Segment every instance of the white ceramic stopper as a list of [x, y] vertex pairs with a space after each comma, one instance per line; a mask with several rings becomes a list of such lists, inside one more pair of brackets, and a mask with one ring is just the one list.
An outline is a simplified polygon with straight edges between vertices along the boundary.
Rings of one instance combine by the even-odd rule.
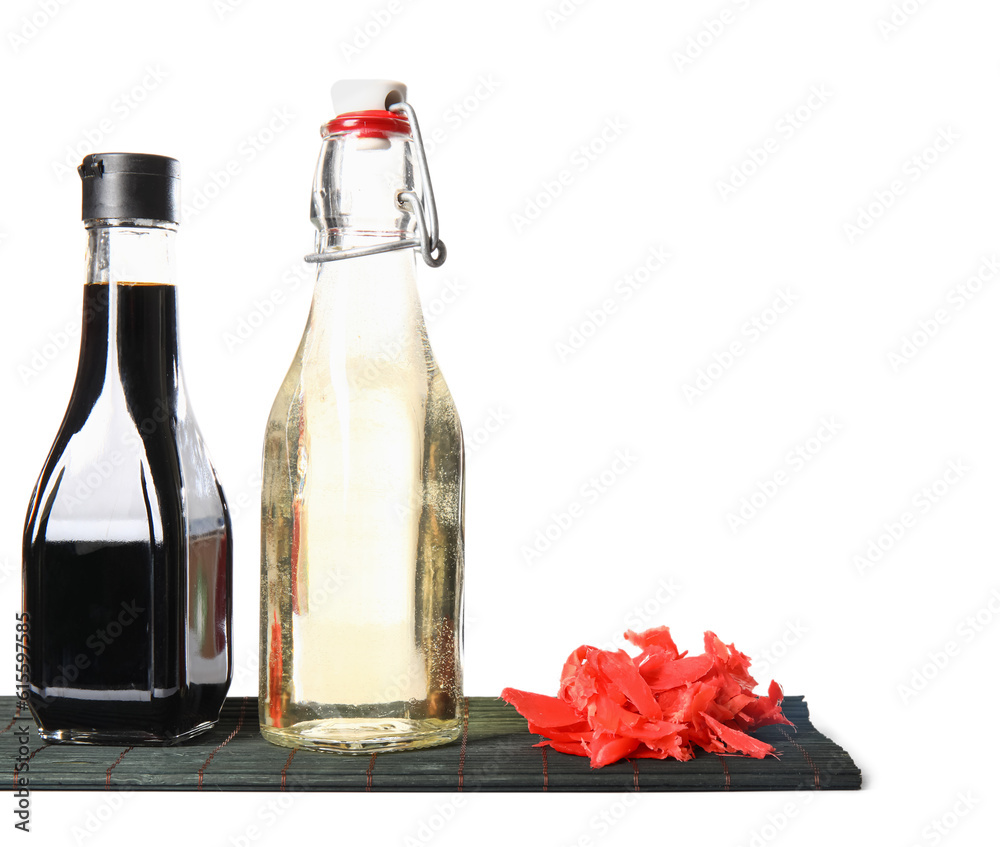
[[346, 79], [335, 82], [331, 88], [331, 97], [335, 117], [348, 112], [375, 110], [387, 110], [390, 105], [406, 99], [406, 85], [397, 81], [374, 79]]

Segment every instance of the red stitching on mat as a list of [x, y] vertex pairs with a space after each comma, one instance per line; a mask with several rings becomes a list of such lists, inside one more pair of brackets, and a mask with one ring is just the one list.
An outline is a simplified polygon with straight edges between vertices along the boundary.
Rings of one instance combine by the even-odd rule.
[[377, 756], [377, 752], [372, 752], [366, 774], [366, 791], [370, 792], [372, 790], [373, 778], [373, 772]]
[[729, 791], [731, 788], [731, 775], [726, 761], [724, 757], [720, 756], [719, 759], [723, 769], [724, 775], [724, 790]]
[[0, 731], [0, 736], [11, 729], [18, 720], [21, 714], [24, 701], [19, 699], [17, 705], [14, 716], [9, 724]]
[[816, 789], [820, 789], [820, 771], [805, 748], [796, 742], [783, 726], [776, 727], [781, 733], [802, 755], [805, 760], [812, 770], [814, 779], [814, 785]]
[[106, 790], [110, 789], [111, 779], [111, 773], [115, 767], [119, 764], [130, 751], [134, 749], [134, 745], [128, 747], [121, 753], [117, 759], [106, 771], [106, 779], [105, 786]]
[[548, 791], [548, 769], [547, 752], [546, 747], [541, 747], [543, 770], [543, 791]]
[[[30, 753], [30, 755], [23, 761], [30, 762], [35, 756], [35, 755], [45, 749], [49, 745], [45, 744]], [[13, 790], [17, 790], [18, 787], [17, 782], [18, 776], [18, 772], [14, 770], [13, 775]]]
[[282, 791], [286, 790], [286, 778], [288, 769], [292, 761], [298, 750], [298, 748], [294, 748], [288, 757], [284, 766], [281, 771], [280, 777], [281, 779], [281, 789]]
[[198, 772], [198, 788], [200, 791], [203, 787], [203, 782], [204, 772], [217, 753], [231, 741], [239, 732], [243, 724], [246, 710], [247, 698], [243, 697], [242, 702], [239, 719], [235, 728], [229, 736], [212, 751], [201, 767]]
[[639, 793], [640, 790], [638, 765], [636, 760], [632, 760], [631, 762], [633, 770], [633, 774], [634, 790]]

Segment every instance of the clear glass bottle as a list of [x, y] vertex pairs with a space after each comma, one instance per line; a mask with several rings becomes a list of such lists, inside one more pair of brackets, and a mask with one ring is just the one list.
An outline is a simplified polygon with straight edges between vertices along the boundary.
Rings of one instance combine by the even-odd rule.
[[[417, 748], [451, 741], [461, 733], [464, 507], [462, 430], [456, 408], [429, 345], [415, 282], [415, 250], [399, 249], [319, 263], [312, 305], [299, 349], [275, 400], [267, 426], [263, 453], [260, 720], [263, 737], [279, 745], [345, 752]], [[398, 202], [399, 191], [413, 191], [415, 146], [407, 119], [381, 108], [346, 113], [326, 125], [313, 188], [312, 219], [318, 229], [317, 254], [413, 239], [415, 226], [412, 210]]]
[[158, 156], [119, 153], [89, 155], [81, 166], [88, 245], [80, 360], [69, 406], [30, 501], [23, 538], [23, 602], [29, 625], [30, 675], [29, 706], [46, 741], [169, 744], [202, 732], [216, 722], [231, 679], [231, 527], [225, 500], [188, 401], [180, 370], [177, 341], [174, 245], [178, 219], [179, 169], [176, 160]]

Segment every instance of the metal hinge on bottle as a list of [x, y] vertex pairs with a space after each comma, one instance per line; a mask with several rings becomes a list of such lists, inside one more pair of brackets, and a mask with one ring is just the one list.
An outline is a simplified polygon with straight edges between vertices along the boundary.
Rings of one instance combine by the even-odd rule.
[[434, 268], [439, 267], [446, 261], [447, 253], [444, 242], [439, 238], [439, 229], [436, 205], [421, 133], [415, 112], [410, 104], [398, 101], [389, 107], [389, 111], [404, 114], [410, 124], [423, 191], [423, 198], [412, 191], [403, 190], [397, 191], [396, 202], [401, 209], [406, 209], [415, 215], [417, 221], [415, 238], [408, 238], [367, 247], [358, 247], [305, 255], [304, 260], [311, 263], [319, 263], [386, 252], [399, 249], [418, 248], [427, 265]]

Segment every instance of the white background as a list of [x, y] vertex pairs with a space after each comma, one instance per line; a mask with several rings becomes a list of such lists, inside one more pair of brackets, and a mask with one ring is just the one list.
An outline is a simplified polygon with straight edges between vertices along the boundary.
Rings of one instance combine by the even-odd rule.
[[[998, 8], [985, 0], [807, 3], [792, 0], [477, 4], [436, 0], [276, 3], [230, 0], [158, 4], [8, 0], [0, 17], [2, 356], [5, 458], [0, 529], [0, 606], [6, 619], [19, 605], [20, 534], [26, 504], [69, 397], [76, 367], [84, 246], [75, 166], [85, 153], [127, 149], [179, 157], [189, 213], [180, 231], [180, 331], [189, 392], [235, 514], [235, 695], [256, 693], [259, 455], [265, 416], [300, 338], [312, 289], [299, 258], [313, 247], [308, 194], [331, 82], [346, 75], [401, 78], [433, 143], [430, 157], [449, 260], [439, 272], [421, 266], [420, 283], [432, 341], [463, 418], [469, 449], [467, 504], [467, 693], [495, 696], [505, 685], [554, 692], [563, 658], [580, 642], [611, 644], [627, 626], [670, 625], [681, 647], [698, 651], [706, 628], [757, 658], [758, 677], [807, 696], [815, 725], [849, 749], [866, 776], [863, 792], [810, 795], [641, 795], [626, 809], [620, 796], [445, 796], [35, 794], [34, 843], [84, 844], [100, 816], [100, 843], [276, 844], [310, 836], [375, 843], [640, 843], [669, 836], [708, 845], [877, 843], [886, 845], [983, 844], [998, 828], [991, 765], [999, 638], [996, 560], [998, 281], [968, 282], [998, 251]], [[626, 296], [627, 281], [660, 247], [672, 257]], [[892, 523], [900, 523], [877, 562], [865, 552]], [[755, 492], [757, 507], [741, 527], [729, 520]], [[619, 450], [631, 458], [624, 472], [610, 471]], [[793, 302], [780, 314], [767, 310], [780, 295]], [[835, 436], [810, 442], [827, 420]], [[601, 494], [584, 486], [607, 471]]]

